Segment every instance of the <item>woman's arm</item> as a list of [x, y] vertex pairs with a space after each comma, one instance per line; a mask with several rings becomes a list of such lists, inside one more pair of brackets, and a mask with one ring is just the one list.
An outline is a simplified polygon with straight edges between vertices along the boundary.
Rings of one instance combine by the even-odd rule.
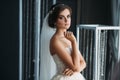
[[54, 54], [55, 52], [58, 56], [68, 67], [74, 71], [77, 71], [77, 69], [80, 65], [79, 53], [74, 53], [74, 52], [78, 52], [74, 50], [74, 51], [73, 50], [71, 54], [70, 55], [66, 48], [61, 42], [60, 40], [55, 40], [51, 42], [52, 47], [51, 45], [52, 49], [54, 49]]
[[71, 55], [73, 59], [73, 61], [76, 67], [76, 70], [74, 71], [79, 71], [80, 69], [80, 59], [79, 52], [76, 40], [71, 42], [72, 44], [72, 51]]
[[[75, 72], [78, 71], [76, 72], [80, 72], [83, 71], [86, 66], [86, 63], [84, 59], [79, 50], [78, 45], [76, 41], [76, 39], [72, 40], [70, 39], [72, 43], [72, 56], [74, 60], [73, 60], [76, 65], [77, 66], [75, 71], [73, 71], [72, 69], [72, 72], [70, 68], [65, 69], [63, 73], [66, 75], [71, 75]], [[80, 55], [77, 54], [78, 52], [79, 54]], [[77, 60], [76, 61], [76, 59], [77, 59]], [[79, 63], [80, 63], [80, 64], [79, 65]]]
[[72, 45], [72, 54], [71, 55], [73, 59], [73, 62], [76, 66], [76, 70], [74, 71], [81, 72], [86, 66], [86, 64], [84, 59], [79, 50], [77, 42], [75, 37], [72, 32], [68, 32], [65, 36], [66, 36], [66, 38], [70, 40]]
[[[86, 66], [86, 63], [82, 55], [81, 56], [81, 52], [79, 58], [80, 56], [80, 65], [77, 72], [79, 72], [83, 71]], [[71, 76], [74, 72], [72, 69], [68, 68], [66, 68], [63, 72], [64, 75]], [[76, 71], [75, 70], [75, 72], [76, 72]]]

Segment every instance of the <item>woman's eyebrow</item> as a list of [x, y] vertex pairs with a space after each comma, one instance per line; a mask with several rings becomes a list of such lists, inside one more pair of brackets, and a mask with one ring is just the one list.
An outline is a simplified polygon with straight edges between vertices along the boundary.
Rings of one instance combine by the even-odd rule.
[[[63, 15], [58, 15], [63, 17], [65, 16]], [[69, 13], [67, 16], [70, 15]]]
[[65, 16], [63, 15], [58, 15], [61, 16]]

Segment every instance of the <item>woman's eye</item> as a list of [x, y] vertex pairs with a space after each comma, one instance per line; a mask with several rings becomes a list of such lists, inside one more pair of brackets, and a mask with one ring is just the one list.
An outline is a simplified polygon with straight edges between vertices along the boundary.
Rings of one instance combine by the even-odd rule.
[[70, 14], [69, 16], [68, 14], [67, 18], [71, 18]]
[[61, 17], [60, 15], [59, 19], [63, 19], [62, 15]]

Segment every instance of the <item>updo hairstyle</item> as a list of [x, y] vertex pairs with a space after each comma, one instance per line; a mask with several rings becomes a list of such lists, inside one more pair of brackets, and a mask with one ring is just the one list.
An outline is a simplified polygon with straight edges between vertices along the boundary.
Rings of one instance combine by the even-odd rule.
[[72, 10], [68, 5], [62, 4], [57, 4], [53, 5], [50, 9], [48, 19], [48, 24], [51, 28], [55, 28], [55, 25], [54, 25], [57, 20], [58, 17], [60, 13], [61, 12], [66, 9], [68, 9], [69, 10], [71, 15], [72, 15]]

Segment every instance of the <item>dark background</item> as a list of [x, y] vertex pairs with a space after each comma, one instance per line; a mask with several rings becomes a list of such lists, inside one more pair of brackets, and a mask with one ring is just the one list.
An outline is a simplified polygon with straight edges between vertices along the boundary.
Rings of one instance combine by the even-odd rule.
[[0, 24], [1, 22], [0, 26], [1, 36], [0, 40], [1, 44], [0, 45], [1, 45], [0, 56], [0, 80], [19, 80], [19, 0], [1, 0], [0, 3]]
[[[0, 80], [19, 80], [19, 0], [1, 0], [0, 3], [0, 24], [1, 22], [0, 26], [1, 36], [0, 40], [1, 44], [0, 57]], [[88, 24], [99, 24], [108, 25], [112, 25], [111, 10], [111, 0], [83, 0], [81, 9], [82, 9], [80, 21], [82, 21], [79, 23], [83, 24], [87, 23]], [[72, 6], [74, 13], [75, 14], [77, 7], [75, 4], [78, 2], [75, 0], [68, 0], [70, 1], [64, 0], [58, 0], [58, 2], [63, 2]], [[73, 21], [75, 26], [76, 16], [73, 16]], [[75, 27], [71, 29], [75, 32]]]

